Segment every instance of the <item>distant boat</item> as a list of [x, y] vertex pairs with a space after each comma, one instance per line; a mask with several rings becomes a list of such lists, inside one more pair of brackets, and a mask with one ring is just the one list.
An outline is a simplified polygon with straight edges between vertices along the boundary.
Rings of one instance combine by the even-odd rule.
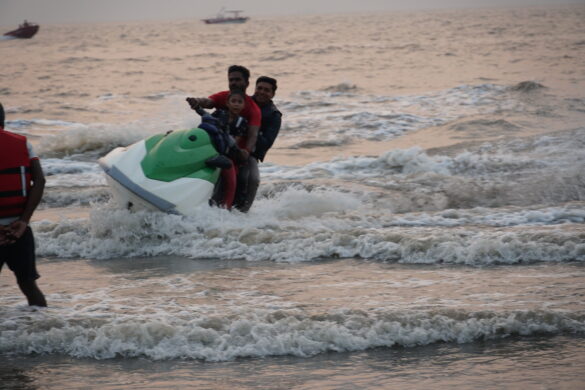
[[239, 24], [244, 23], [250, 18], [248, 17], [240, 16], [240, 13], [244, 11], [240, 10], [225, 10], [223, 7], [214, 18], [202, 19], [207, 24]]
[[39, 28], [39, 24], [30, 23], [25, 20], [19, 27], [18, 29], [6, 33], [3, 35], [16, 38], [22, 38], [26, 39], [31, 38], [38, 32]]

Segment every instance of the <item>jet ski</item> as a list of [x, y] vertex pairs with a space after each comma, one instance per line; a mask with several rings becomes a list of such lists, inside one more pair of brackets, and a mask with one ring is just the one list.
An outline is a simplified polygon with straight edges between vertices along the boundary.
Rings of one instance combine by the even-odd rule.
[[104, 171], [115, 200], [122, 207], [132, 210], [155, 210], [189, 216], [194, 215], [201, 204], [209, 202], [220, 176], [220, 169], [229, 167], [231, 163], [227, 155], [235, 143], [231, 137], [219, 128], [217, 120], [202, 109], [196, 110], [202, 117], [202, 122], [197, 128], [178, 130], [157, 134], [126, 147], [118, 147], [97, 161]]

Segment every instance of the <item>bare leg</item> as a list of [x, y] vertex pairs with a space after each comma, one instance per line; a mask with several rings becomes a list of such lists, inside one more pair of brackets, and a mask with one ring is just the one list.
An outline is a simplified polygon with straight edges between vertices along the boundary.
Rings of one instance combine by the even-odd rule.
[[21, 290], [26, 297], [30, 306], [34, 306], [47, 307], [46, 299], [41, 291], [37, 285], [35, 280], [17, 280], [18, 284]]

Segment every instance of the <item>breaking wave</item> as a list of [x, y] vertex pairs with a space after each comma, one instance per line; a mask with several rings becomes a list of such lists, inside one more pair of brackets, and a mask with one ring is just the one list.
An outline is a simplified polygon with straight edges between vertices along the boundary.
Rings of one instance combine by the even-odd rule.
[[585, 330], [585, 318], [578, 314], [550, 311], [475, 312], [441, 310], [422, 312], [395, 312], [384, 310], [369, 312], [347, 309], [311, 315], [298, 310], [234, 309], [224, 313], [205, 313], [204, 309], [190, 306], [172, 316], [161, 313], [110, 313], [98, 305], [80, 309], [81, 313], [65, 313], [49, 309], [30, 313], [13, 312], [2, 316], [0, 343], [0, 353], [25, 354], [62, 354], [78, 358], [109, 359], [120, 357], [145, 357], [156, 360], [173, 359], [197, 359], [216, 362], [245, 357], [263, 357], [288, 355], [307, 357], [326, 352], [360, 351], [378, 347], [412, 347], [441, 342], [467, 343], [476, 341], [501, 339], [516, 335], [526, 336], [549, 334], [582, 334]]
[[390, 209], [365, 209], [363, 201], [355, 194], [318, 190], [307, 191], [289, 189], [270, 199], [262, 199], [257, 210], [248, 215], [204, 206], [196, 218], [146, 212], [134, 213], [114, 208], [111, 204], [94, 205], [89, 219], [63, 220], [58, 222], [42, 221], [33, 225], [39, 241], [38, 255], [65, 258], [106, 258], [175, 255], [199, 259], [241, 259], [252, 261], [304, 262], [328, 258], [360, 258], [390, 262], [432, 264], [466, 264], [475, 266], [543, 262], [585, 262], [585, 230], [578, 228], [585, 220], [585, 213], [580, 205], [529, 210], [449, 210], [433, 213], [394, 214]]

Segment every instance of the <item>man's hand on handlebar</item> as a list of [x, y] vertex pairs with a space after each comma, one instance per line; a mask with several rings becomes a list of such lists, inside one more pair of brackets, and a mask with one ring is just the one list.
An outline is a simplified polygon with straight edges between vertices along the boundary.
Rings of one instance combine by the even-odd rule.
[[191, 97], [187, 97], [186, 100], [192, 109], [195, 110], [200, 107], [200, 102], [198, 98]]

